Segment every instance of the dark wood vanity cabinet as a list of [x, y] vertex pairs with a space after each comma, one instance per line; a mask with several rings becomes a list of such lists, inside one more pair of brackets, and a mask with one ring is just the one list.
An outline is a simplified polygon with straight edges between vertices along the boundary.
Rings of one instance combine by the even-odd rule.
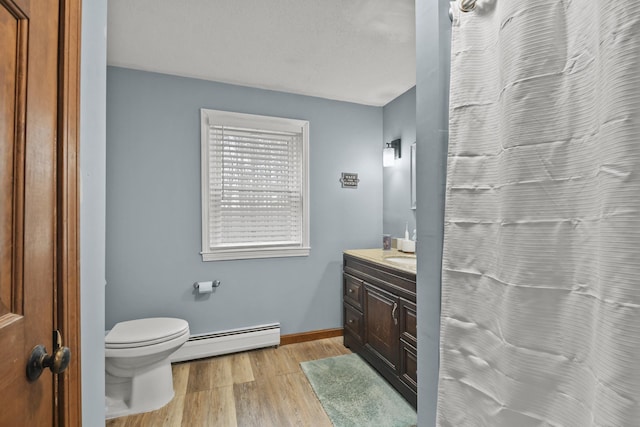
[[417, 402], [417, 390], [416, 287], [416, 274], [345, 254], [344, 253], [343, 286], [344, 344], [365, 359], [416, 408]]

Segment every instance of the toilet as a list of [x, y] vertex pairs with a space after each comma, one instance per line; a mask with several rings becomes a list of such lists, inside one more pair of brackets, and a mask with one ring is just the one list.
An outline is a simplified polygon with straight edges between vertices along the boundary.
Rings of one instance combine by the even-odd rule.
[[149, 318], [126, 321], [117, 324], [105, 335], [105, 353], [106, 419], [156, 410], [167, 404], [174, 396], [171, 365], [169, 357], [186, 342], [190, 334], [188, 322], [182, 319], [164, 318]]

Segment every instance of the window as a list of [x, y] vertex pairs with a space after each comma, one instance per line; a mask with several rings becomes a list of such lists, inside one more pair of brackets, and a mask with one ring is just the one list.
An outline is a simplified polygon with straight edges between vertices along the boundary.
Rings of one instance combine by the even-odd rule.
[[201, 109], [202, 201], [202, 256], [204, 261], [299, 256], [309, 255], [308, 141], [309, 123], [305, 121]]

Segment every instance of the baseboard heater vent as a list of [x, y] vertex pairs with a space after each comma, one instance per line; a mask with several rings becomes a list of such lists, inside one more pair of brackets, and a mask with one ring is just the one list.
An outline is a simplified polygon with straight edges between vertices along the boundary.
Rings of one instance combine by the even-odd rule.
[[280, 323], [274, 323], [272, 324], [262, 325], [246, 328], [242, 328], [211, 333], [192, 335], [184, 345], [170, 357], [171, 362], [178, 362], [249, 350], [254, 349], [272, 346], [278, 346], [280, 343]]

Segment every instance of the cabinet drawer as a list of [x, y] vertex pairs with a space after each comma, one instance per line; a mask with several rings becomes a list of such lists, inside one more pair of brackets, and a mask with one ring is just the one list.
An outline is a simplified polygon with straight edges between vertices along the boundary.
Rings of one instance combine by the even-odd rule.
[[343, 297], [345, 301], [346, 301], [356, 308], [362, 311], [363, 293], [363, 281], [350, 275], [345, 273], [344, 276], [344, 293]]
[[402, 340], [401, 339], [400, 362], [400, 377], [402, 381], [413, 390], [417, 392], [417, 351], [414, 347]]
[[415, 347], [417, 344], [417, 324], [416, 305], [409, 301], [402, 299], [400, 301], [400, 334], [403, 339]]
[[363, 314], [347, 304], [343, 304], [344, 326], [345, 330], [349, 332], [356, 337], [359, 343], [363, 344], [363, 329], [364, 325], [363, 318]]

